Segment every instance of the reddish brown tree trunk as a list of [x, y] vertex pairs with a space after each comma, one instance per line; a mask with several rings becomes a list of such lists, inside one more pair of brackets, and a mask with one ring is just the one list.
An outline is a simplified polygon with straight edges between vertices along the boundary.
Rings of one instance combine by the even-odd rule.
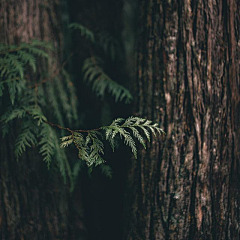
[[[84, 230], [81, 200], [81, 196], [75, 196], [75, 205], [69, 190], [68, 186], [64, 185], [62, 178], [59, 173], [54, 170], [48, 171], [46, 165], [36, 149], [30, 150], [17, 162], [14, 155], [14, 142], [17, 125], [10, 135], [0, 141], [0, 238], [4, 240], [29, 239], [76, 239], [84, 235]], [[9, 44], [17, 44], [23, 42], [30, 42], [34, 39], [43, 40], [53, 42], [56, 52], [54, 57], [56, 59], [56, 65], [60, 65], [62, 61], [62, 27], [60, 19], [60, 1], [24, 0], [20, 1], [16, 0], [0, 0], [0, 41]], [[47, 70], [46, 65], [40, 59], [37, 65], [39, 74], [31, 77], [31, 81], [35, 82]], [[0, 109], [2, 115], [4, 109]]]
[[166, 1], [154, 0], [147, 1], [139, 0], [139, 24], [137, 66], [137, 75], [134, 88], [137, 97], [135, 103], [135, 114], [151, 119], [155, 122], [159, 122], [166, 133], [165, 137], [159, 140], [153, 139], [147, 150], [140, 153], [137, 161], [133, 160], [129, 169], [128, 178], [127, 208], [126, 227], [123, 239], [133, 240], [158, 239], [164, 240], [171, 239], [208, 239], [240, 239], [240, 204], [239, 123], [239, 84], [240, 40], [239, 36], [240, 16], [239, 0], [201, 0], [197, 1], [179, 0], [170, 0]]

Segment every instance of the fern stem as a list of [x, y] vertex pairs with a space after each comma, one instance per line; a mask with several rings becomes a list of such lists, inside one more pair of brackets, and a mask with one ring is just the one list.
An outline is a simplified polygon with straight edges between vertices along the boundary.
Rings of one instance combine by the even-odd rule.
[[48, 121], [44, 121], [45, 123], [53, 127], [56, 127], [62, 130], [64, 130], [68, 131], [72, 133], [75, 131], [73, 130], [72, 130], [69, 128], [63, 127], [59, 125]]
[[68, 131], [72, 133], [77, 132], [88, 133], [92, 131], [97, 131], [101, 130], [101, 126], [100, 128], [91, 129], [87, 130], [80, 130], [82, 129], [78, 130], [73, 130], [67, 127], [63, 127], [59, 125], [48, 121], [44, 121], [45, 123], [50, 125], [50, 126], [59, 128], [59, 129]]

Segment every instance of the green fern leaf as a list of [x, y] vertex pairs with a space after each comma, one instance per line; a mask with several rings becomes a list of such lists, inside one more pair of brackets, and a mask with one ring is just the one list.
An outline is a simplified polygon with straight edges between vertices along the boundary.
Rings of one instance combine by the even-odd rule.
[[139, 124], [139, 129], [140, 127], [143, 131], [149, 142], [150, 142], [150, 134], [148, 130], [147, 130], [145, 126], [140, 126]]
[[21, 129], [21, 131], [16, 140], [15, 145], [15, 155], [17, 159], [19, 158], [26, 149], [26, 147], [30, 147], [34, 145], [37, 145], [37, 141], [35, 136], [31, 128], [31, 122], [27, 121], [25, 121], [22, 126]]
[[122, 118], [118, 118], [114, 120], [110, 126], [120, 126], [118, 125], [124, 121], [124, 119]]
[[21, 61], [25, 64], [29, 64], [35, 73], [36, 71], [36, 58], [31, 54], [23, 50], [19, 50], [18, 52], [17, 50], [17, 54]]
[[84, 37], [92, 42], [94, 42], [95, 37], [93, 32], [86, 27], [81, 24], [77, 23], [71, 23], [69, 26], [70, 29], [76, 30], [80, 30], [82, 36], [84, 36]]
[[115, 99], [116, 102], [125, 100], [125, 103], [129, 103], [132, 99], [132, 96], [130, 92], [125, 88], [119, 84], [115, 82], [105, 73], [101, 67], [102, 63], [97, 57], [92, 57], [85, 60], [82, 71], [83, 71], [84, 75], [84, 79], [87, 83], [91, 83], [92, 85], [92, 90], [100, 97], [104, 97], [105, 93], [106, 92], [110, 93]]
[[61, 138], [62, 143], [61, 143], [60, 147], [63, 148], [67, 147], [71, 144], [73, 143], [73, 137], [71, 134], [70, 136], [66, 136]]
[[41, 127], [40, 137], [41, 139], [39, 143], [40, 147], [41, 145], [39, 152], [43, 157], [43, 161], [45, 161], [47, 165], [48, 168], [50, 168], [50, 164], [52, 160], [55, 150], [55, 146], [54, 141], [55, 143], [54, 134], [52, 129], [49, 125], [45, 124], [42, 124]]
[[20, 78], [23, 78], [24, 76], [24, 64], [20, 61], [19, 60], [18, 56], [11, 54], [6, 54], [5, 58], [8, 58], [9, 61], [12, 65], [17, 73], [19, 74]]
[[146, 145], [144, 140], [142, 136], [140, 134], [138, 130], [134, 127], [129, 127], [132, 131], [133, 132], [133, 136], [143, 145], [144, 149], [146, 149]]
[[101, 163], [100, 168], [103, 174], [104, 175], [110, 179], [112, 179], [113, 175], [113, 173], [112, 169], [109, 165], [103, 164], [102, 165]]
[[26, 110], [22, 108], [17, 109], [19, 108], [15, 109], [10, 109], [4, 114], [2, 116], [0, 121], [4, 124], [5, 124], [17, 118], [19, 119], [23, 118], [26, 114]]
[[50, 58], [49, 54], [44, 50], [38, 48], [34, 46], [29, 45], [28, 49], [30, 53], [32, 53], [34, 55], [45, 58], [49, 60]]

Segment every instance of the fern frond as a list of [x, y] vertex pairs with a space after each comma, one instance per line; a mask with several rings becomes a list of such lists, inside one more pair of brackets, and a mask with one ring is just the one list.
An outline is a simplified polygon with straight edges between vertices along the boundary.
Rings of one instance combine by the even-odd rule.
[[73, 143], [73, 137], [71, 134], [70, 136], [66, 136], [61, 138], [62, 143], [60, 145], [61, 148], [64, 148], [69, 146], [69, 145]]
[[131, 136], [129, 132], [128, 132], [122, 128], [120, 128], [119, 127], [118, 132], [120, 135], [121, 138], [121, 135], [124, 139], [124, 143], [130, 147], [133, 153], [135, 158], [137, 159], [137, 150], [135, 142]]
[[[55, 81], [46, 88], [41, 85], [37, 86], [37, 90], [28, 86], [25, 75], [29, 69], [36, 73], [37, 67], [37, 60], [41, 57], [54, 61], [51, 57], [49, 50], [54, 50], [53, 45], [50, 43], [34, 40], [30, 43], [22, 43], [18, 46], [14, 45], [10, 45], [0, 44], [0, 97], [7, 93], [13, 106], [8, 109], [1, 117], [1, 136], [6, 135], [11, 127], [10, 123], [16, 119], [22, 119], [22, 125], [15, 144], [15, 154], [18, 159], [27, 147], [34, 145], [39, 145], [39, 151], [48, 167], [53, 159], [58, 165], [65, 182], [68, 176], [72, 184], [72, 175], [71, 168], [64, 150], [60, 148], [58, 138], [56, 133], [51, 126], [47, 124], [47, 119], [43, 113], [42, 106], [47, 113], [49, 110], [46, 99], [46, 90], [49, 90], [49, 101], [52, 105], [60, 124], [63, 124], [62, 117], [62, 112], [71, 123], [72, 119], [77, 120], [76, 96], [73, 84], [69, 81], [69, 75], [66, 79], [61, 76], [67, 76], [65, 69], [58, 74], [60, 76], [55, 76]], [[46, 76], [50, 75], [46, 71]], [[36, 121], [39, 127], [36, 127]]]
[[29, 44], [27, 44], [27, 47], [30, 45], [34, 47], [40, 48], [39, 47], [49, 50], [54, 51], [55, 51], [55, 49], [53, 43], [48, 41], [42, 41], [42, 40], [40, 41], [36, 39], [35, 40], [31, 40], [33, 41]]
[[114, 120], [110, 126], [120, 126], [118, 125], [124, 121], [124, 119], [122, 118], [118, 118]]
[[112, 37], [109, 33], [105, 32], [101, 32], [97, 34], [97, 44], [103, 48], [105, 53], [110, 55], [111, 59], [114, 60], [115, 60], [116, 56], [116, 53], [119, 47], [119, 44], [116, 39]]
[[7, 83], [9, 94], [10, 100], [13, 106], [14, 105], [17, 89], [17, 85], [16, 81], [11, 81], [7, 82]]
[[5, 55], [6, 62], [9, 61], [17, 74], [19, 74], [19, 75], [22, 79], [24, 76], [24, 63], [21, 61], [20, 61], [18, 56], [17, 55], [9, 54], [9, 53]]
[[17, 54], [21, 61], [25, 64], [29, 64], [34, 72], [36, 72], [36, 58], [31, 54], [23, 50], [19, 50], [18, 52], [17, 50]]
[[8, 123], [3, 123], [5, 124], [1, 124], [1, 129], [2, 135], [1, 133], [2, 138], [3, 140], [8, 133], [9, 133], [10, 129], [10, 124]]
[[85, 60], [83, 67], [84, 76], [84, 80], [89, 83], [92, 84], [92, 88], [95, 93], [100, 97], [104, 97], [105, 93], [106, 92], [110, 93], [115, 99], [116, 102], [121, 101], [125, 99], [125, 103], [129, 103], [132, 99], [132, 96], [130, 92], [125, 88], [111, 79], [103, 70], [101, 67], [101, 63], [98, 57], [92, 57]]
[[37, 144], [37, 140], [34, 134], [32, 129], [31, 128], [31, 122], [29, 121], [24, 121], [21, 127], [21, 131], [16, 140], [15, 144], [15, 148], [14, 152], [17, 159], [19, 158], [26, 149], [28, 147], [30, 147]]
[[144, 140], [142, 136], [140, 134], [138, 130], [134, 127], [129, 127], [130, 130], [131, 128], [134, 137], [143, 145], [144, 149], [146, 149], [146, 145]]
[[34, 119], [38, 121], [37, 124], [39, 126], [44, 122], [48, 121], [47, 120], [47, 119], [42, 112], [42, 110], [38, 107], [34, 107], [36, 106], [27, 108], [27, 111], [33, 118]]
[[86, 137], [85, 137], [81, 134], [76, 132], [72, 135], [63, 137], [60, 139], [62, 140], [61, 147], [63, 148], [67, 147], [71, 144], [74, 143], [78, 150], [78, 154], [80, 159], [84, 160], [89, 167], [93, 165], [97, 166], [101, 164], [106, 161], [104, 161], [101, 156], [102, 155], [104, 154], [104, 146], [102, 142], [99, 138], [101, 138], [101, 133], [100, 133], [96, 131], [90, 131]]
[[28, 66], [35, 72], [36, 70], [36, 56], [44, 57], [49, 59], [49, 55], [43, 48], [48, 49], [49, 47], [48, 43], [38, 41], [34, 41], [31, 43], [22, 43], [18, 46], [12, 45], [8, 46], [4, 44], [0, 44], [0, 54], [4, 56], [0, 60], [0, 78], [1, 76], [0, 83], [0, 98], [3, 94], [4, 84], [8, 85], [8, 91], [11, 103], [14, 105], [17, 93], [20, 94], [23, 92], [23, 89], [26, 89], [26, 81], [24, 78], [25, 73]]
[[34, 55], [36, 55], [36, 56], [45, 58], [49, 60], [50, 58], [49, 54], [44, 50], [36, 47], [34, 46], [29, 45], [28, 50], [28, 51]]
[[90, 131], [88, 134], [89, 139], [87, 146], [86, 144], [86, 148], [89, 153], [87, 158], [85, 159], [88, 166], [92, 166], [93, 164], [96, 166], [106, 162], [102, 159], [101, 154], [104, 154], [104, 146], [101, 140], [99, 139], [98, 138], [98, 133], [97, 135], [96, 131]]
[[115, 139], [113, 138], [109, 138], [108, 140], [113, 152], [115, 151]]
[[48, 167], [49, 168], [50, 168], [50, 164], [52, 160], [55, 150], [55, 138], [53, 130], [50, 126], [46, 124], [42, 124], [41, 126], [41, 130], [39, 136], [41, 139], [39, 143], [40, 147], [39, 153], [43, 156], [43, 161], [45, 161]]
[[147, 127], [141, 126], [138, 127], [141, 128], [143, 131], [149, 142], [150, 142], [150, 132], [145, 128]]
[[110, 179], [112, 179], [113, 173], [112, 169], [109, 165], [103, 164], [102, 165], [101, 163], [100, 168], [103, 174], [104, 175]]
[[150, 133], [148, 129], [156, 136], [156, 132], [160, 133], [158, 134], [164, 133], [162, 129], [158, 127], [158, 124], [152, 124], [152, 121], [137, 117], [130, 117], [125, 120], [121, 118], [119, 118], [114, 120], [110, 126], [102, 127], [100, 128], [105, 131], [105, 138], [110, 142], [110, 146], [114, 144], [114, 139], [118, 133], [120, 137], [124, 139], [124, 143], [130, 147], [133, 153], [135, 158], [137, 158], [137, 153], [136, 144], [134, 140], [126, 129], [127, 129], [131, 130], [133, 135], [143, 146], [146, 150], [146, 145], [144, 140], [142, 136], [139, 131], [141, 129], [148, 140], [149, 142], [150, 140]]
[[95, 40], [95, 37], [93, 32], [86, 27], [81, 24], [77, 23], [71, 23], [69, 26], [70, 29], [76, 30], [80, 30], [81, 34], [81, 36], [85, 36], [84, 37], [92, 42], [96, 41]]
[[0, 120], [3, 124], [5, 124], [17, 118], [19, 119], [23, 118], [26, 114], [26, 109], [22, 108], [11, 109], [11, 108], [4, 114], [3, 114]]
[[[27, 86], [27, 82], [24, 76], [29, 69], [35, 72], [37, 68], [37, 59], [41, 57], [49, 59], [51, 55], [48, 50], [53, 50], [52, 45], [35, 40], [31, 43], [23, 43], [18, 46], [13, 45], [9, 46], [0, 44], [0, 53], [3, 57], [0, 60], [0, 97], [7, 92], [14, 108], [12, 107], [1, 117], [1, 121], [3, 132], [7, 133], [10, 127], [10, 123], [16, 119], [25, 118], [19, 135], [17, 138], [15, 146], [15, 153], [17, 158], [29, 147], [33, 145], [38, 145], [39, 151], [48, 167], [53, 159], [57, 162], [60, 171], [65, 181], [69, 178], [72, 183], [83, 166], [88, 166], [89, 172], [95, 167], [99, 165], [102, 171], [106, 176], [111, 177], [111, 170], [109, 166], [104, 165], [105, 161], [103, 158], [104, 152], [103, 136], [102, 132], [114, 151], [115, 145], [115, 139], [119, 136], [132, 151], [135, 158], [137, 158], [137, 149], [135, 140], [139, 141], [146, 149], [146, 145], [143, 136], [145, 135], [150, 142], [150, 134], [162, 133], [162, 130], [157, 125], [146, 119], [135, 117], [131, 117], [125, 120], [121, 118], [114, 120], [111, 125], [92, 130], [78, 130], [74, 131], [48, 122], [42, 110], [43, 108], [45, 113], [52, 109], [58, 122], [62, 126], [65, 120], [62, 112], [70, 123], [77, 119], [77, 113], [76, 96], [74, 88], [69, 76], [65, 70], [51, 77], [52, 82], [44, 81], [48, 83], [43, 87], [38, 85], [38, 92]], [[103, 69], [103, 61], [99, 58], [93, 57], [85, 60], [83, 67], [84, 80], [91, 84], [93, 90], [102, 98], [107, 92], [114, 97], [116, 101], [122, 101], [129, 102], [132, 98], [130, 92], [122, 86], [111, 79]], [[66, 153], [62, 148], [68, 147], [73, 144], [78, 150], [78, 156], [82, 161], [75, 165], [72, 172]], [[116, 53], [115, 46], [107, 37], [102, 37], [103, 48], [114, 58]], [[71, 28], [80, 30], [82, 35], [94, 42], [94, 34], [88, 29], [80, 25], [72, 24]], [[57, 126], [61, 129], [68, 130], [72, 134], [61, 138], [62, 143], [59, 145], [58, 140], [58, 136], [51, 126]], [[37, 121], [39, 128], [34, 128]], [[47, 101], [45, 95], [47, 91], [48, 99]], [[46, 72], [46, 77], [50, 74]], [[34, 127], [30, 124], [34, 123]]]

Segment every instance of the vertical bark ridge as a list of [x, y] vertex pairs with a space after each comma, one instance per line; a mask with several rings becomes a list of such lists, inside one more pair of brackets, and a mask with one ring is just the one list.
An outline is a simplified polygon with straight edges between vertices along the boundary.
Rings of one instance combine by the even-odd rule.
[[236, 45], [239, 41], [239, 36], [236, 29], [239, 29], [238, 1], [232, 0], [225, 1], [211, 0], [190, 1], [186, 0], [182, 1], [173, 0], [165, 1], [151, 0], [146, 7], [146, 1], [140, 1], [140, 11], [139, 24], [141, 28], [138, 47], [137, 74], [135, 88], [139, 98], [135, 103], [135, 114], [160, 122], [166, 133], [165, 139], [153, 139], [147, 150], [140, 153], [140, 159], [131, 163], [129, 174], [129, 187], [133, 193], [129, 195], [130, 215], [125, 235], [127, 239], [238, 239], [239, 235], [239, 200], [239, 174], [239, 143], [238, 131], [236, 127], [237, 105], [239, 101], [239, 63], [239, 57]]

